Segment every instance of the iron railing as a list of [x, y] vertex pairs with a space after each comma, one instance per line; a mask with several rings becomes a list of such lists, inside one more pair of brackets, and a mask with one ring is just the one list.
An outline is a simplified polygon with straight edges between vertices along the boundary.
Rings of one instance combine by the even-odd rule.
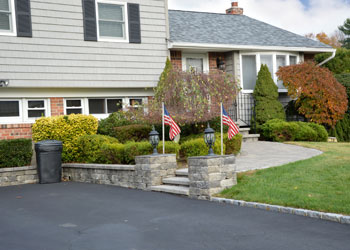
[[239, 93], [236, 99], [233, 104], [229, 109], [228, 112], [232, 119], [236, 121], [242, 127], [251, 127], [254, 132], [256, 128], [254, 121], [255, 119], [255, 111], [256, 103], [254, 98], [252, 94], [249, 94]]

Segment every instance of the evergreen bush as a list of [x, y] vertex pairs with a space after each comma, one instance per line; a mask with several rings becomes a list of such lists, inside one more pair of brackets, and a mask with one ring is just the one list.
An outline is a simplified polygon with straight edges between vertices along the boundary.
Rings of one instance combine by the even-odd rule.
[[122, 143], [124, 143], [128, 141], [133, 141], [138, 142], [149, 139], [149, 134], [152, 130], [152, 128], [150, 125], [132, 124], [134, 125], [129, 125], [117, 127], [114, 128], [115, 132], [114, 131], [114, 136]]
[[0, 168], [15, 167], [27, 166], [30, 165], [32, 157], [32, 140], [30, 139], [16, 139], [14, 140], [0, 140]]
[[274, 119], [278, 119], [285, 120], [285, 114], [283, 106], [278, 99], [279, 95], [278, 92], [278, 88], [274, 82], [269, 71], [268, 67], [265, 65], [261, 65], [253, 95], [256, 101], [256, 118], [252, 120], [258, 127], [263, 124], [270, 120]]
[[133, 124], [137, 124], [138, 122], [130, 113], [122, 111], [118, 111], [109, 115], [108, 117], [99, 121], [98, 129], [98, 133], [101, 134], [110, 136], [115, 137], [115, 129], [116, 127], [125, 126]]

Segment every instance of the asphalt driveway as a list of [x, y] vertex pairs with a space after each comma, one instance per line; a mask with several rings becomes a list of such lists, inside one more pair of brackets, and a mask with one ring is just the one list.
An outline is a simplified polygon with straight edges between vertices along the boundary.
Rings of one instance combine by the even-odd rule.
[[131, 190], [110, 186], [73, 183], [62, 183], [47, 185], [30, 185], [0, 188], [0, 250], [7, 250], [108, 250], [198, 250], [251, 249], [282, 250], [295, 249], [300, 250], [309, 249], [322, 250], [326, 249], [347, 250], [350, 245], [350, 226], [326, 221], [286, 214], [282, 214], [244, 207], [234, 207], [229, 205], [193, 200], [187, 198], [165, 194]]

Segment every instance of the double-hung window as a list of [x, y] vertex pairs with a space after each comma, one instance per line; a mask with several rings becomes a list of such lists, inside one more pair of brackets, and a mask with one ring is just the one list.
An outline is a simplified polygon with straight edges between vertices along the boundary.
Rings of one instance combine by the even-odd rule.
[[66, 99], [65, 102], [65, 113], [66, 115], [75, 114], [83, 114], [83, 104], [81, 99]]
[[115, 99], [98, 98], [94, 99], [90, 99], [88, 100], [89, 108], [89, 114], [98, 115], [103, 115], [110, 114], [114, 112], [116, 112], [122, 109], [123, 107], [123, 99]]
[[109, 0], [97, 0], [97, 20], [98, 34], [99, 40], [104, 41], [112, 40], [127, 41], [128, 39], [128, 30], [126, 12], [127, 14], [127, 5], [124, 3], [119, 3]]
[[34, 119], [48, 116], [47, 111], [47, 100], [27, 100], [27, 115], [28, 119]]
[[5, 35], [15, 35], [16, 31], [15, 15], [14, 10], [14, 0], [0, 0], [0, 34]]

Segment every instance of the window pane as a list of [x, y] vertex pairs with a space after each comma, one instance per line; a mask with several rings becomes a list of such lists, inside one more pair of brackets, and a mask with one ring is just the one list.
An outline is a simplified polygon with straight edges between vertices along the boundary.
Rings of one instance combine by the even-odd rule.
[[295, 56], [291, 56], [289, 57], [290, 61], [290, 65], [294, 65], [297, 64], [297, 57]]
[[242, 56], [242, 61], [243, 81], [243, 86], [245, 90], [254, 90], [256, 83], [257, 78], [256, 67], [256, 56], [254, 55], [246, 55]]
[[28, 110], [28, 117], [30, 118], [34, 118], [45, 117], [45, 110]]
[[120, 21], [124, 21], [123, 14], [123, 9], [124, 7], [120, 5], [111, 4], [99, 3], [98, 6], [99, 16], [99, 20], [103, 20]]
[[67, 107], [81, 107], [81, 100], [66, 100], [66, 103]]
[[273, 59], [272, 55], [261, 55], [260, 57], [261, 65], [263, 64], [267, 65], [273, 79]]
[[82, 114], [82, 109], [67, 109], [66, 111], [67, 115], [74, 114]]
[[116, 112], [122, 109], [122, 99], [111, 99], [107, 100], [107, 105], [108, 113], [111, 113]]
[[9, 0], [0, 0], [0, 10], [3, 11], [9, 11]]
[[2, 13], [0, 13], [0, 30], [10, 30], [10, 14]]
[[130, 106], [142, 105], [142, 99], [130, 99], [129, 102]]
[[[277, 61], [277, 70], [281, 67], [286, 66], [286, 58], [285, 56], [277, 55], [276, 59]], [[279, 89], [285, 89], [285, 88], [282, 81], [278, 80], [277, 83]]]
[[195, 69], [196, 72], [201, 73], [203, 72], [203, 59], [201, 58], [187, 58], [186, 61], [186, 68], [188, 72], [191, 68], [191, 67]]
[[99, 21], [99, 30], [100, 36], [109, 37], [120, 37], [120, 38], [124, 37], [124, 27], [123, 29], [124, 24], [122, 23], [107, 21]]
[[89, 113], [92, 114], [104, 114], [106, 113], [105, 108], [105, 99], [89, 99]]
[[19, 117], [19, 102], [17, 101], [0, 101], [0, 117]]
[[44, 101], [28, 101], [28, 108], [42, 108], [46, 107], [44, 105]]

